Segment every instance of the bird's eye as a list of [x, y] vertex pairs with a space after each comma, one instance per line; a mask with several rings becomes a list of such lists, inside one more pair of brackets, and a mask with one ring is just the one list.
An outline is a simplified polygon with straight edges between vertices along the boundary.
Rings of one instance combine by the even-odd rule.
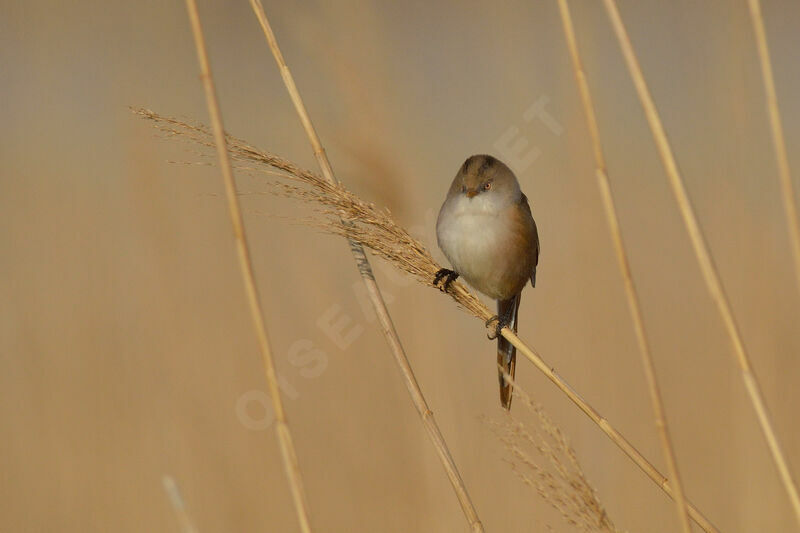
[[483, 190], [487, 191], [491, 189], [491, 182], [487, 182], [483, 184]]
[[462, 193], [465, 193], [467, 189], [466, 186], [467, 185], [462, 185], [461, 190]]

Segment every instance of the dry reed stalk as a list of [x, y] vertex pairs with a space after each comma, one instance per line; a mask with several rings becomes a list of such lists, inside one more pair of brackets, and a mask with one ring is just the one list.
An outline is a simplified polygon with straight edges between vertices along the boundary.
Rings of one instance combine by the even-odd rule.
[[[753, 25], [760, 62], [765, 92], [767, 109], [769, 117], [774, 148], [777, 163], [787, 225], [794, 261], [797, 286], [800, 290], [800, 222], [795, 197], [795, 193], [789, 167], [787, 152], [778, 104], [768, 45], [759, 0], [748, 0], [749, 9]], [[796, 507], [795, 510], [800, 517], [800, 509]]]
[[[516, 461], [509, 461], [516, 475], [526, 484], [535, 489], [542, 499], [558, 511], [566, 522], [587, 532], [601, 532], [614, 533], [618, 532], [599, 499], [596, 492], [587, 479], [576, 453], [563, 433], [544, 411], [543, 407], [531, 398], [499, 364], [499, 369], [519, 393], [522, 403], [536, 415], [541, 432], [536, 429], [530, 430], [512, 414], [508, 413], [509, 422], [499, 422], [487, 421]], [[550, 470], [536, 462], [528, 452], [530, 447], [550, 464]], [[522, 467], [526, 468], [532, 475], [523, 471]]]
[[675, 454], [668, 429], [664, 407], [656, 375], [654, 363], [645, 328], [639, 300], [626, 252], [611, 188], [599, 134], [593, 102], [580, 56], [567, 0], [558, 0], [559, 9], [576, 80], [580, 93], [592, 144], [596, 167], [596, 175], [610, 232], [614, 246], [637, 341], [657, 427], [670, 476], [673, 481], [674, 495], [679, 520], [684, 533], [692, 533], [685, 497]]
[[185, 504], [176, 481], [171, 476], [165, 475], [162, 478], [163, 487], [174, 510], [178, 519], [182, 533], [198, 533], [197, 529], [194, 525], [185, 507]]
[[281, 448], [284, 467], [289, 480], [293, 499], [301, 530], [305, 533], [311, 532], [307, 502], [297, 459], [281, 398], [280, 391], [264, 322], [264, 318], [256, 286], [232, 169], [228, 153], [222, 119], [210, 66], [198, 10], [195, 0], [186, 0], [201, 70], [201, 78], [204, 86], [208, 108], [212, 123], [213, 136], [222, 172], [243, 282], [256, 335], [264, 366], [266, 379], [275, 416], [276, 431]]
[[[272, 175], [275, 169], [283, 171], [283, 177], [291, 183], [276, 181], [268, 183], [274, 193], [318, 206], [318, 216], [323, 217], [302, 220], [307, 224], [327, 232], [353, 240], [390, 262], [396, 267], [412, 275], [422, 284], [439, 289], [431, 281], [440, 268], [424, 245], [395, 222], [388, 211], [363, 200], [339, 184], [331, 183], [315, 173], [303, 169], [281, 157], [258, 149], [241, 140], [228, 135], [228, 148], [233, 160], [252, 166], [246, 168]], [[509, 328], [502, 328], [501, 334], [579, 408], [652, 480], [672, 498], [674, 493], [667, 479], [653, 465], [531, 348], [523, 342]], [[156, 127], [169, 136], [178, 139], [184, 139], [209, 148], [215, 147], [207, 130], [203, 125], [191, 124], [169, 117], [164, 117], [146, 109], [132, 109], [134, 113], [155, 123]], [[448, 292], [457, 304], [484, 322], [493, 316], [489, 309], [460, 282], [455, 281]], [[687, 502], [690, 515], [707, 532], [718, 531], [692, 504]]]
[[[383, 333], [399, 368], [415, 406], [426, 430], [437, 452], [466, 518], [474, 532], [483, 532], [483, 527], [450, 451], [420, 388], [373, 274], [369, 261], [361, 245], [350, 239], [350, 247]], [[313, 149], [314, 154], [325, 179], [331, 184], [339, 183], [335, 176], [325, 151], [317, 134], [289, 68], [282, 55], [275, 36], [260, 0], [250, 0], [251, 6], [261, 26], [277, 64], [287, 90]]]
[[800, 497], [782, 448], [775, 432], [757, 380], [752, 370], [750, 361], [726, 294], [700, 228], [667, 137], [616, 4], [614, 0], [603, 0], [621, 48], [655, 141], [656, 145], [689, 235], [701, 270], [712, 299], [717, 307], [733, 347], [734, 354], [739, 365], [744, 383], [777, 469], [797, 519], [800, 524]]

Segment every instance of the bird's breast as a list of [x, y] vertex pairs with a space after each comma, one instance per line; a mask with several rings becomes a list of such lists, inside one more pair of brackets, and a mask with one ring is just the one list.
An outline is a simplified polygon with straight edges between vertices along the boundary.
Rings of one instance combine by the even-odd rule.
[[497, 299], [508, 299], [521, 290], [530, 274], [530, 267], [525, 257], [527, 250], [518, 250], [517, 244], [520, 239], [514, 237], [518, 229], [506, 212], [490, 213], [480, 210], [451, 209], [442, 213], [437, 224], [437, 235], [440, 247], [457, 272], [471, 285], [488, 296]]

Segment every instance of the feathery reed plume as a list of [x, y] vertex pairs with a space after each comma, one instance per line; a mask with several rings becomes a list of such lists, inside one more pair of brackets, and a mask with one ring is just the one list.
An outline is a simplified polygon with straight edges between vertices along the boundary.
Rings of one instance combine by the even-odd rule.
[[795, 513], [796, 519], [800, 524], [800, 496], [789, 466], [774, 428], [758, 382], [752, 370], [751, 363], [725, 291], [696, 217], [681, 176], [671, 147], [615, 1], [603, 0], [644, 111], [660, 156], [689, 235], [702, 273], [712, 299], [715, 303], [732, 344], [734, 355], [739, 366], [744, 383], [780, 477]]
[[223, 124], [198, 11], [195, 0], [187, 0], [187, 8], [193, 32], [209, 112], [212, 122], [213, 144], [216, 148], [224, 182], [229, 211], [233, 227], [241, 274], [258, 343], [265, 371], [265, 375], [274, 412], [276, 432], [280, 444], [285, 471], [289, 480], [294, 503], [301, 530], [305, 533], [311, 533], [307, 501], [295, 450], [282, 402], [275, 368], [265, 327], [263, 313], [256, 286], [231, 164], [227, 148]]
[[[437, 288], [432, 282], [434, 276], [441, 267], [436, 263], [425, 246], [394, 221], [388, 209], [380, 208], [349, 191], [342, 184], [332, 184], [316, 173], [299, 167], [291, 161], [274, 154], [260, 150], [233, 136], [227, 134], [227, 145], [231, 159], [241, 164], [242, 169], [274, 175], [274, 169], [278, 170], [285, 181], [272, 180], [266, 183], [274, 194], [299, 200], [319, 207], [320, 217], [301, 220], [305, 223], [331, 233], [352, 239], [416, 278], [420, 282], [428, 286]], [[175, 118], [162, 116], [148, 109], [131, 109], [140, 117], [154, 121], [158, 130], [170, 137], [190, 141], [202, 146], [214, 148], [210, 131], [204, 125], [188, 123]], [[476, 317], [486, 320], [492, 316], [488, 308], [459, 281], [453, 281], [449, 293], [458, 304]]]
[[[370, 264], [361, 244], [356, 240], [348, 237], [355, 262], [367, 290], [368, 296], [381, 325], [382, 330], [402, 375], [415, 406], [426, 430], [437, 452], [466, 518], [475, 533], [483, 532], [483, 527], [458, 469], [418, 383], [373, 274]], [[333, 185], [338, 183], [324, 149], [297, 88], [290, 70], [283, 57], [275, 36], [260, 0], [250, 0], [250, 4], [267, 40], [270, 49], [275, 59], [287, 90], [313, 149], [314, 154], [327, 183]], [[340, 212], [340, 217], [344, 217], [344, 213]]]
[[[282, 195], [319, 206], [322, 217], [303, 221], [327, 232], [353, 239], [402, 270], [411, 274], [423, 284], [432, 287], [433, 276], [440, 269], [424, 246], [393, 220], [389, 212], [361, 199], [339, 184], [333, 184], [281, 157], [258, 149], [237, 138], [227, 135], [227, 143], [231, 158], [252, 171], [260, 171], [267, 175], [274, 175], [276, 169], [282, 172], [286, 182], [270, 181], [271, 190]], [[584, 399], [536, 352], [507, 327], [499, 332], [582, 411], [654, 482], [670, 496], [672, 489], [667, 478], [662, 474], [596, 410]], [[154, 122], [155, 127], [171, 138], [188, 141], [202, 146], [215, 147], [206, 127], [159, 115], [147, 109], [131, 109], [134, 114]], [[484, 322], [493, 316], [487, 307], [459, 282], [453, 282], [448, 293], [458, 305]], [[718, 530], [688, 501], [691, 517], [708, 533]], [[343, 208], [344, 216], [339, 216]]]
[[[794, 188], [791, 176], [785, 140], [782, 126], [768, 46], [759, 0], [748, 0], [749, 9], [753, 25], [762, 73], [762, 77], [765, 91], [767, 109], [769, 117], [783, 200], [788, 232], [792, 250], [794, 262], [797, 286], [800, 290], [800, 226]], [[796, 500], [795, 512], [800, 516], [800, 500]]]
[[185, 507], [185, 504], [177, 484], [173, 477], [165, 474], [162, 478], [162, 482], [164, 489], [180, 523], [182, 533], [198, 533], [197, 529], [194, 525]]
[[[512, 414], [507, 413], [507, 420], [501, 422], [490, 420], [486, 421], [513, 457], [509, 462], [515, 474], [527, 485], [534, 489], [545, 502], [558, 511], [567, 523], [586, 532], [601, 532], [614, 533], [618, 532], [599, 499], [596, 492], [587, 479], [576, 453], [561, 430], [548, 416], [541, 405], [533, 401], [528, 394], [514, 382], [515, 392], [519, 391], [522, 403], [535, 415], [538, 427], [525, 424]], [[500, 371], [507, 375], [501, 366]]]
[[596, 167], [596, 175], [611, 236], [614, 246], [641, 357], [646, 380], [650, 394], [656, 424], [674, 489], [674, 498], [680, 523], [684, 533], [692, 533], [682, 484], [669, 432], [665, 413], [646, 332], [638, 295], [632, 275], [622, 235], [605, 163], [593, 102], [579, 52], [573, 24], [567, 0], [558, 0], [560, 14], [577, 84], [579, 89], [592, 144]]

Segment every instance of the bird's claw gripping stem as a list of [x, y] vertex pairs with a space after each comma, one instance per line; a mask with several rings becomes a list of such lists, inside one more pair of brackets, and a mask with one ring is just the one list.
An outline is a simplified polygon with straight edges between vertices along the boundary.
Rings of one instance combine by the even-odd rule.
[[499, 317], [498, 315], [494, 315], [485, 322], [485, 325], [488, 329], [492, 323], [495, 322], [494, 331], [486, 336], [491, 340], [495, 339], [501, 335], [501, 330], [505, 327], [509, 326], [510, 323], [508, 319]]
[[444, 279], [444, 283], [440, 289], [443, 292], [447, 292], [449, 288], [451, 283], [459, 277], [458, 273], [452, 270], [444, 268], [440, 268], [435, 275], [433, 281], [433, 285], [436, 286], [439, 284], [442, 279]]

